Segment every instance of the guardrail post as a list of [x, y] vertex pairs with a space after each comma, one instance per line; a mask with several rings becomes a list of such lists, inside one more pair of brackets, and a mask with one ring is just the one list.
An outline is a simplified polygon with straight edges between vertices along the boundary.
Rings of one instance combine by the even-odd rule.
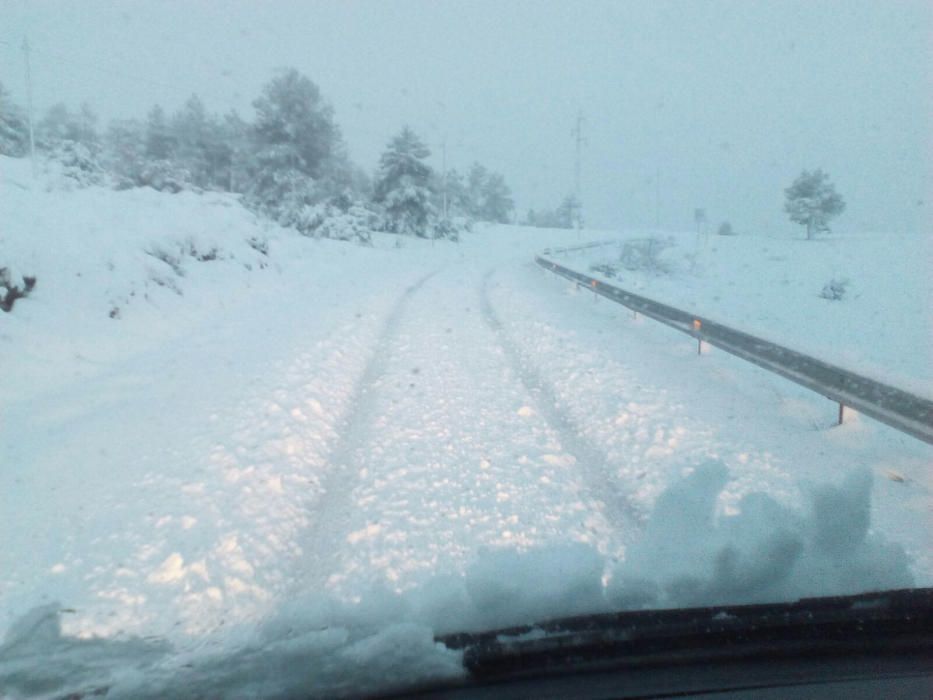
[[844, 417], [845, 405], [840, 402], [838, 406], [839, 406], [838, 411], [838, 425], [842, 425], [844, 422]]
[[702, 354], [702, 339], [699, 333], [701, 329], [702, 325], [701, 321], [698, 319], [694, 319], [692, 325], [693, 329], [697, 334], [697, 340], [698, 344], [697, 349], [697, 354], [700, 355]]

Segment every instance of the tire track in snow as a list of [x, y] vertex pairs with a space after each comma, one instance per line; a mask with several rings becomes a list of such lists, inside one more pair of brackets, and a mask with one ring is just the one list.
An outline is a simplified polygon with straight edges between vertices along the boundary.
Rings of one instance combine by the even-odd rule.
[[495, 269], [490, 269], [483, 276], [480, 295], [482, 316], [498, 342], [511, 368], [534, 401], [535, 408], [557, 435], [564, 449], [574, 456], [588, 485], [598, 500], [604, 504], [606, 517], [618, 531], [631, 535], [638, 531], [644, 519], [644, 515], [634, 503], [631, 497], [612, 476], [607, 454], [584, 436], [575, 421], [562, 409], [554, 388], [541, 377], [505, 330], [489, 299], [488, 286]]
[[314, 522], [304, 539], [308, 544], [304, 549], [308, 553], [303, 559], [298, 580], [305, 586], [319, 590], [333, 568], [332, 561], [339, 546], [340, 537], [348, 527], [350, 497], [357, 477], [353, 466], [367, 443], [366, 439], [375, 415], [374, 410], [373, 393], [385, 373], [389, 358], [388, 350], [396, 336], [399, 324], [411, 299], [429, 280], [440, 272], [439, 268], [424, 276], [405, 290], [388, 317], [376, 343], [373, 353], [360, 378], [340, 426], [336, 443], [328, 458], [328, 468], [317, 503], [319, 507], [314, 516]]

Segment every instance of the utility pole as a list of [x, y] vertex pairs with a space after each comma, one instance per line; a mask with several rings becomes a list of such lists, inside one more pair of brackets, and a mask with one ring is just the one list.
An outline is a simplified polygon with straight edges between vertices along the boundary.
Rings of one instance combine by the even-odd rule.
[[660, 231], [660, 211], [661, 207], [660, 202], [661, 197], [660, 176], [660, 168], [656, 166], [656, 175], [655, 179], [656, 189], [656, 229]]
[[27, 113], [29, 133], [30, 149], [30, 154], [33, 178], [36, 176], [35, 143], [34, 136], [32, 91], [30, 61], [30, 49], [28, 39], [24, 36], [22, 47], [24, 53], [25, 63], [25, 72], [27, 92]]
[[574, 181], [574, 196], [577, 206], [576, 219], [577, 228], [582, 228], [582, 205], [580, 180], [581, 172], [581, 154], [584, 141], [582, 126], [583, 126], [584, 118], [581, 109], [578, 113], [575, 126], [571, 133], [575, 139], [575, 158]]
[[442, 167], [443, 189], [443, 208], [444, 220], [448, 219], [448, 176], [446, 164], [447, 160], [447, 140], [445, 136], [442, 142]]

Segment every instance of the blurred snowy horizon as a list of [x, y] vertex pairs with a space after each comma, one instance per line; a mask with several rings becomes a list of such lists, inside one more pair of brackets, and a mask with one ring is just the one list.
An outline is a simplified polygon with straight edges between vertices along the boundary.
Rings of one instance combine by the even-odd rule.
[[252, 116], [251, 102], [279, 68], [292, 66], [312, 78], [334, 109], [353, 160], [370, 173], [387, 141], [404, 124], [410, 124], [432, 149], [432, 165], [463, 169], [476, 160], [503, 174], [515, 193], [517, 214], [555, 205], [574, 189], [574, 129], [578, 113], [583, 113], [581, 188], [588, 228], [692, 229], [695, 209], [704, 209], [712, 227], [728, 219], [738, 230], [774, 234], [793, 230], [782, 211], [783, 190], [801, 170], [822, 167], [832, 175], [849, 206], [837, 224], [838, 231], [930, 232], [931, 150], [929, 38], [933, 32], [933, 8], [926, 2], [899, 2], [895, 13], [886, 3], [850, 2], [755, 4], [725, 0], [699, 3], [567, 2], [328, 2], [210, 3], [85, 1], [81, 3], [0, 1], [0, 80], [20, 104], [26, 101], [21, 43], [26, 36], [31, 44], [34, 101], [38, 115], [62, 100], [72, 108], [86, 101], [105, 119], [143, 116], [155, 102], [171, 112], [197, 93], [210, 110]]

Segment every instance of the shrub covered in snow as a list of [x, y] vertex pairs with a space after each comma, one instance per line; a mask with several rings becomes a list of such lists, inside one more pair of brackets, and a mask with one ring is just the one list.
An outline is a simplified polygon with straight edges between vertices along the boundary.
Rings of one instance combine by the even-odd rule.
[[361, 205], [357, 204], [351, 206], [344, 211], [331, 204], [322, 204], [315, 207], [307, 207], [308, 218], [306, 228], [299, 228], [303, 233], [317, 237], [348, 241], [354, 241], [367, 244], [371, 243], [371, 231], [377, 216]]
[[59, 184], [66, 188], [75, 187], [86, 187], [103, 184], [106, 180], [106, 174], [97, 157], [86, 144], [70, 140], [61, 140], [49, 144], [47, 152], [47, 170], [57, 170]]
[[186, 170], [170, 160], [164, 159], [147, 162], [141, 170], [138, 185], [143, 186], [148, 186], [158, 191], [177, 193], [190, 187], [190, 175]]
[[830, 300], [843, 300], [850, 280], [843, 278], [833, 278], [824, 285], [820, 295], [823, 298]]
[[441, 217], [433, 221], [433, 227], [434, 238], [440, 238], [455, 241], [459, 241], [462, 234], [472, 231], [472, 221], [465, 217], [455, 217], [445, 218]]
[[663, 239], [656, 237], [647, 238], [628, 240], [623, 244], [620, 259], [622, 266], [631, 271], [637, 271], [641, 270], [657, 274], [669, 274], [672, 270], [672, 265], [662, 256], [663, 252], [675, 244], [672, 238]]
[[608, 278], [615, 278], [618, 273], [618, 268], [614, 265], [610, 263], [598, 263], [596, 264], [591, 264], [589, 270], [592, 272], [601, 274]]
[[731, 222], [725, 221], [718, 227], [718, 234], [724, 236], [736, 235], [736, 231], [732, 227]]
[[15, 275], [6, 267], [0, 267], [0, 310], [7, 312], [11, 311], [16, 300], [28, 296], [35, 286], [36, 282], [36, 277], [32, 276], [23, 276]]

